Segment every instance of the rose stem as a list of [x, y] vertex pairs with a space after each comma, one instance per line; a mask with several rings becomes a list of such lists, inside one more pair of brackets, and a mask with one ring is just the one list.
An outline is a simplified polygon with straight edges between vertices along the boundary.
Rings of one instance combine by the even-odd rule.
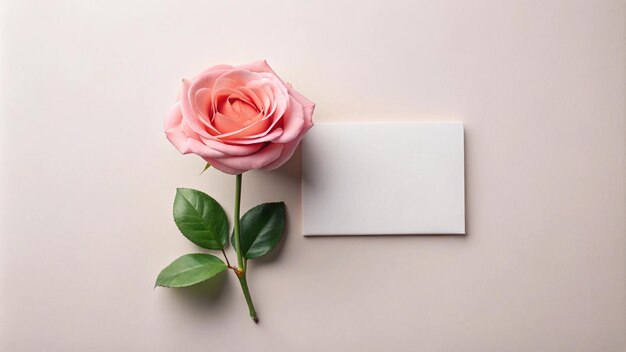
[[239, 281], [249, 309], [250, 316], [255, 323], [258, 323], [257, 313], [256, 313], [249, 290], [246, 277], [246, 265], [241, 251], [240, 240], [240, 208], [241, 192], [242, 174], [238, 174], [236, 177], [235, 204], [234, 213], [234, 234], [233, 239], [235, 250], [237, 254], [238, 267], [235, 272]]
[[224, 248], [221, 249], [221, 250], [223, 254], [227, 264], [228, 269], [229, 268], [231, 268], [231, 265], [227, 256], [224, 250]]

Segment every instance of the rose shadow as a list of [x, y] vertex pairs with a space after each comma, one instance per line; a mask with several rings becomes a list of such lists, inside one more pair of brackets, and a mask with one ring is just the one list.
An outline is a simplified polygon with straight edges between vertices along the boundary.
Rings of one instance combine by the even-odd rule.
[[232, 282], [226, 276], [232, 275], [229, 269], [208, 280], [188, 287], [167, 289], [168, 291], [178, 302], [194, 311], [218, 311], [222, 301], [232, 294]]

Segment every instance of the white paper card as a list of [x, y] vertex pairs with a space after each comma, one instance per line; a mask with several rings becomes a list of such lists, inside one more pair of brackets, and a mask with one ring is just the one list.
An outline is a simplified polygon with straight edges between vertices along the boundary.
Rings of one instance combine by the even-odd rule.
[[303, 160], [302, 199], [303, 203], [303, 232], [304, 236], [319, 235], [439, 234], [465, 234], [464, 193], [464, 146], [463, 123], [317, 123], [306, 135], [302, 146]]

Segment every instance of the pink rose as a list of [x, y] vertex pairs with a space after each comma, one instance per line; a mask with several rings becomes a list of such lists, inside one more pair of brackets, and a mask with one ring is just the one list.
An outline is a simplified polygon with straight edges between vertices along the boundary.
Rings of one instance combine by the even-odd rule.
[[170, 142], [183, 154], [193, 153], [200, 156], [214, 167], [227, 174], [239, 174], [252, 169], [261, 169], [270, 170], [279, 167], [290, 158], [303, 136], [313, 126], [312, 117], [315, 104], [283, 82], [264, 60], [240, 66], [219, 65], [208, 68], [191, 80], [183, 80], [180, 97], [170, 110], [165, 122], [165, 133]]

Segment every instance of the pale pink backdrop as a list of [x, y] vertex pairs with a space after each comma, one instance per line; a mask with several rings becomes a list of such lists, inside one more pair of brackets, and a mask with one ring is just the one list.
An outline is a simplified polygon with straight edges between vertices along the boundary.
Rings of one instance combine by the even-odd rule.
[[[1, 1], [0, 250], [0, 351], [379, 351], [625, 351], [626, 250], [625, 5], [623, 1], [459, 1], [143, 1]], [[211, 192], [231, 213], [234, 178], [211, 171], [201, 176], [202, 160], [180, 156], [163, 135], [162, 120], [176, 96], [180, 80], [214, 63], [243, 63], [266, 57], [280, 75], [317, 104], [316, 121], [456, 120], [466, 123], [467, 236], [301, 238], [299, 158], [277, 172], [244, 175], [244, 210], [261, 201], [286, 200], [288, 207], [288, 234], [280, 256], [251, 265], [250, 285], [262, 321], [259, 326], [252, 325], [233, 277], [223, 277], [224, 289], [211, 292], [152, 290], [156, 274], [171, 260], [196, 248], [179, 235], [170, 215], [176, 186], [195, 187]]]

